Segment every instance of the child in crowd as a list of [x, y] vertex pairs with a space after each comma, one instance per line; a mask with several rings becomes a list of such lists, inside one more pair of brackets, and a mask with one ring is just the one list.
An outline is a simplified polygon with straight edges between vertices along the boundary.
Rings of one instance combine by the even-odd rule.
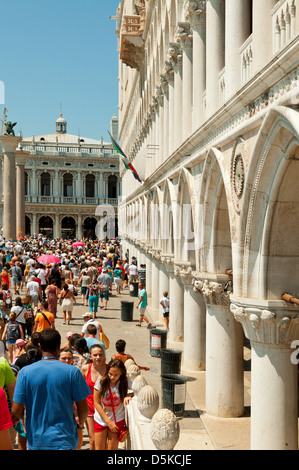
[[124, 363], [129, 359], [133, 360], [138, 367], [142, 370], [149, 370], [149, 367], [141, 366], [137, 364], [136, 363], [134, 359], [131, 355], [125, 353], [126, 343], [126, 341], [121, 339], [116, 342], [115, 347], [117, 352], [118, 353], [114, 355], [113, 354], [112, 359], [118, 359], [122, 361]]

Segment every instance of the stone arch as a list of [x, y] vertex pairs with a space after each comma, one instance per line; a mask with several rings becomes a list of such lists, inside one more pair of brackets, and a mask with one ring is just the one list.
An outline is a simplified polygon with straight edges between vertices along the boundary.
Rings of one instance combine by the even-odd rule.
[[232, 203], [229, 190], [230, 186], [229, 171], [226, 165], [222, 152], [213, 148], [208, 152], [202, 174], [202, 180], [199, 201], [199, 219], [198, 232], [199, 254], [197, 261], [199, 271], [215, 273], [223, 273], [232, 267], [232, 247], [231, 228], [233, 224], [232, 217]]
[[54, 222], [52, 216], [48, 216], [43, 216], [39, 218], [38, 225], [38, 232], [50, 237], [53, 237]]
[[295, 231], [299, 221], [299, 195], [298, 189], [299, 167], [299, 115], [296, 110], [280, 106], [270, 110], [260, 130], [248, 170], [247, 181], [245, 185], [244, 204], [246, 203], [246, 212], [243, 218], [244, 222], [241, 228], [244, 258], [241, 296], [259, 299], [281, 299], [282, 292], [287, 291], [299, 295], [298, 283], [296, 273], [299, 268], [299, 241]]

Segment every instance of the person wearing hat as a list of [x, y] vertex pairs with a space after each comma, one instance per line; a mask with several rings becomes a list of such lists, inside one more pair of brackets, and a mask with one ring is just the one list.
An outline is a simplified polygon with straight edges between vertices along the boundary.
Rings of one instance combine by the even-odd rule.
[[16, 344], [16, 348], [14, 354], [14, 363], [21, 355], [26, 353], [26, 341], [23, 340], [25, 339], [18, 339], [15, 344]]
[[97, 331], [95, 336], [99, 341], [100, 337], [100, 333], [103, 332], [103, 329], [101, 325], [97, 320], [93, 318], [93, 316], [92, 312], [85, 312], [87, 313], [83, 314], [83, 318], [85, 322], [82, 328], [81, 332], [81, 336], [86, 338], [88, 337], [87, 333], [87, 329], [88, 325], [92, 324], [96, 326]]

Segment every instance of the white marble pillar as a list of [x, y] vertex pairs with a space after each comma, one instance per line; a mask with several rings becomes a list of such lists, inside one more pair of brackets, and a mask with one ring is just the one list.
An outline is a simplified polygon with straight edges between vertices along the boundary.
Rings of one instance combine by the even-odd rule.
[[60, 226], [59, 214], [55, 214], [54, 218], [54, 222], [53, 233], [54, 238], [60, 238], [61, 235]]
[[2, 145], [3, 161], [3, 236], [7, 239], [15, 239], [16, 235], [16, 155], [16, 148], [22, 139], [20, 137], [8, 136], [0, 136], [0, 141]]
[[292, 349], [291, 345], [294, 340], [298, 343], [299, 333], [299, 319], [297, 313], [293, 310], [288, 311], [284, 302], [265, 300], [253, 305], [253, 299], [243, 299], [231, 296], [231, 309], [237, 321], [242, 324], [246, 337], [250, 339], [251, 345], [251, 450], [298, 450], [298, 362], [296, 349]]
[[[159, 302], [163, 295], [163, 292], [168, 292], [169, 295], [169, 276], [165, 265], [161, 261], [159, 269]], [[159, 303], [159, 316], [162, 321], [163, 321], [163, 317], [162, 308]]]
[[193, 78], [192, 82], [193, 88], [192, 123], [192, 131], [194, 132], [204, 121], [204, 113], [203, 98], [206, 87], [206, 4], [192, 1], [188, 0], [186, 3], [186, 19], [190, 22], [193, 32]]
[[197, 280], [195, 284], [196, 288], [202, 292], [206, 303], [206, 412], [213, 416], [225, 418], [239, 417], [243, 415], [244, 409], [243, 346], [243, 332], [230, 310], [228, 285], [229, 277], [223, 274], [213, 274], [200, 280], [200, 274], [195, 276]]
[[182, 79], [182, 52], [179, 44], [175, 43], [170, 43], [169, 54], [171, 61], [173, 65], [174, 75], [174, 150], [180, 146], [182, 142]]
[[165, 75], [161, 75], [161, 85], [163, 92], [163, 100], [164, 116], [163, 137], [163, 161], [167, 160], [169, 156], [169, 86], [167, 81], [165, 77]]
[[184, 336], [184, 288], [180, 278], [176, 273], [176, 271], [169, 266], [168, 270], [169, 272], [169, 289], [170, 309], [169, 324], [168, 343], [170, 347], [176, 347], [179, 349], [183, 346]]
[[152, 263], [150, 255], [146, 252], [145, 258], [146, 257], [145, 263], [146, 265], [146, 289], [148, 297], [148, 303], [151, 304], [152, 292]]
[[184, 285], [184, 335], [185, 339], [184, 344], [184, 358], [182, 368], [185, 372], [200, 372], [205, 370], [206, 366], [206, 308], [204, 300], [201, 293], [194, 291], [192, 281], [190, 278], [182, 281]]
[[26, 232], [25, 227], [25, 169], [26, 160], [29, 155], [29, 152], [25, 152], [17, 151], [16, 154], [16, 236], [24, 236]]
[[167, 71], [166, 76], [168, 83], [169, 108], [169, 114], [168, 137], [168, 147], [169, 155], [173, 154], [174, 148], [174, 99], [175, 101], [174, 94], [174, 71], [172, 66], [170, 62], [167, 62]]
[[207, 118], [214, 114], [218, 108], [219, 104], [218, 79], [218, 75], [224, 67], [224, 54], [225, 32], [225, 26], [224, 22], [225, 14], [224, 8], [225, 2], [222, 0], [207, 0], [206, 7], [206, 20], [207, 24], [206, 29], [206, 98], [206, 116]]
[[272, 23], [272, 17], [271, 10], [277, 2], [277, 0], [263, 0], [262, 2], [259, 0], [253, 0], [252, 16], [253, 30], [253, 43], [252, 47], [253, 51], [253, 58], [252, 73], [255, 74], [263, 68], [265, 64], [269, 62], [273, 55], [273, 35], [271, 34], [273, 26]]
[[31, 228], [32, 234], [38, 234], [38, 228], [37, 215], [38, 214], [34, 213], [32, 215], [32, 230]]
[[159, 318], [159, 301], [160, 297], [159, 276], [159, 264], [157, 260], [156, 259], [152, 259], [152, 290], [151, 311], [151, 316], [153, 321], [157, 321]]
[[82, 239], [83, 237], [83, 226], [82, 215], [80, 214], [78, 214], [77, 232], [76, 236], [78, 239]]
[[179, 22], [177, 30], [177, 38], [182, 47], [182, 141], [186, 140], [191, 133], [192, 129], [192, 83], [193, 79], [192, 74], [193, 69], [192, 66], [192, 31], [189, 23]]
[[[225, 98], [226, 100], [230, 98], [241, 88], [242, 82], [242, 73], [240, 48], [246, 40], [251, 35], [251, 0], [229, 0], [225, 2]], [[269, 30], [268, 34], [271, 35]]]

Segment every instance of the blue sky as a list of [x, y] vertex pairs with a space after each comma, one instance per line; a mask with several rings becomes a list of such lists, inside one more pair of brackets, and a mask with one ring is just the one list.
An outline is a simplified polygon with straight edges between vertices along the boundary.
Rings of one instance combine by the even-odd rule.
[[[63, 115], [68, 122], [68, 133], [99, 139], [102, 135], [105, 141], [110, 141], [107, 130], [110, 130], [110, 121], [114, 113], [117, 115], [118, 97], [118, 68], [116, 22], [109, 16], [115, 16], [120, 0], [14, 0], [2, 2], [1, 15], [1, 56], [0, 79], [5, 85], [5, 105], [8, 111], [8, 119], [18, 123], [15, 128], [16, 134], [21, 130], [24, 137], [51, 133], [55, 133], [55, 122], [59, 115], [61, 102]], [[0, 104], [1, 119], [4, 105]]]

